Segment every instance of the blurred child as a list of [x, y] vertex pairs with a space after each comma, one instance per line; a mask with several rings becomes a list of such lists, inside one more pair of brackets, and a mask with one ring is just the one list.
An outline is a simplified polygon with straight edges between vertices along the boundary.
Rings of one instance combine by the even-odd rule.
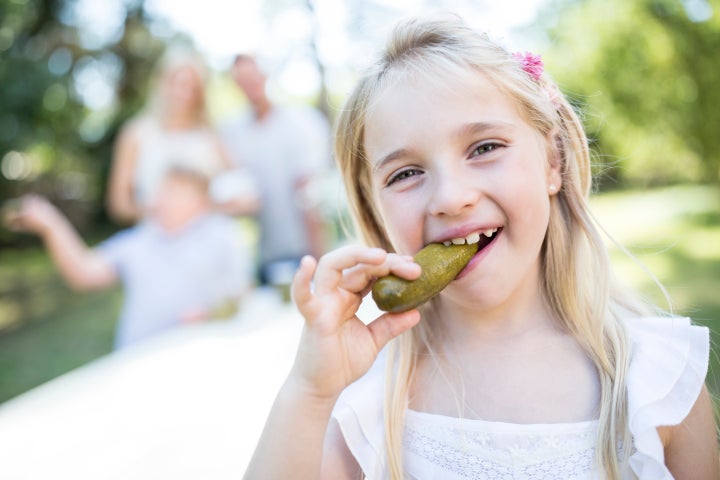
[[236, 223], [231, 218], [211, 212], [212, 203], [208, 195], [210, 176], [194, 167], [173, 164], [167, 171], [149, 208], [147, 219], [135, 226], [117, 233], [94, 248], [89, 248], [66, 217], [43, 197], [32, 195], [23, 196], [14, 210], [6, 215], [5, 221], [11, 229], [33, 232], [40, 236], [64, 280], [75, 290], [97, 290], [111, 287], [121, 282], [124, 289], [124, 301], [116, 332], [115, 348], [123, 347], [180, 324], [205, 320], [213, 317], [217, 309], [237, 300], [249, 287], [252, 263], [248, 253], [241, 247]]

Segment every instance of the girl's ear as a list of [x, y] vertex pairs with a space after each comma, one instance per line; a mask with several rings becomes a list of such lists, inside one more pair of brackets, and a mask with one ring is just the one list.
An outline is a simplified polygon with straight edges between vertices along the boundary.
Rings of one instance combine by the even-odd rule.
[[555, 129], [548, 134], [548, 159], [546, 177], [546, 182], [549, 194], [554, 195], [561, 190], [562, 183], [562, 177], [561, 173], [563, 160], [562, 155], [562, 144], [556, 129]]

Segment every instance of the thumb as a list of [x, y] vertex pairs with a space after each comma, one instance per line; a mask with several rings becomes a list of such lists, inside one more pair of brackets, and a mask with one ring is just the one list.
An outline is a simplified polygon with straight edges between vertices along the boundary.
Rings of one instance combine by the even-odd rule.
[[294, 276], [291, 287], [292, 291], [292, 297], [302, 314], [305, 316], [307, 305], [313, 298], [312, 287], [312, 279], [318, 262], [312, 257], [308, 255], [302, 258], [300, 265]]
[[384, 314], [375, 320], [368, 324], [368, 328], [375, 342], [378, 352], [392, 339], [403, 333], [418, 324], [420, 319], [420, 313], [416, 308], [402, 313], [388, 313]]

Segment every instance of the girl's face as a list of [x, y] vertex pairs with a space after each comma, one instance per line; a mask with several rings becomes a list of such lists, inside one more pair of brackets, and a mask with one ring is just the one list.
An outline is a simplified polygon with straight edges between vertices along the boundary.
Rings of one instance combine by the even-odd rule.
[[373, 192], [390, 240], [397, 251], [406, 254], [413, 254], [427, 244], [480, 234], [482, 248], [444, 293], [444, 297], [477, 307], [490, 307], [509, 300], [524, 289], [537, 289], [539, 284], [540, 249], [548, 226], [551, 188], [561, 186], [557, 162], [547, 157], [548, 141], [523, 118], [513, 100], [479, 74], [448, 84], [434, 84], [427, 81], [415, 80], [392, 87], [385, 91], [366, 119], [365, 148], [370, 161]]

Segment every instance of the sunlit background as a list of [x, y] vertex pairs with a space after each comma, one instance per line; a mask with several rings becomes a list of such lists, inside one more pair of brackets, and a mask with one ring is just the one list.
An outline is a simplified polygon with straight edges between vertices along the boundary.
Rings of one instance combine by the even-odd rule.
[[[594, 205], [607, 230], [642, 261], [665, 286], [674, 303], [671, 308], [651, 276], [617, 249], [612, 250], [621, 276], [661, 304], [712, 328], [714, 345], [720, 337], [720, 73], [720, 5], [708, 0], [202, 0], [0, 0], [0, 202], [27, 192], [41, 192], [59, 204], [91, 245], [121, 228], [108, 218], [103, 202], [112, 149], [119, 126], [142, 107], [154, 63], [167, 48], [193, 47], [202, 53], [212, 71], [208, 92], [213, 121], [219, 123], [245, 105], [226, 71], [238, 52], [255, 52], [271, 75], [270, 95], [279, 102], [317, 105], [332, 121], [360, 69], [369, 62], [391, 26], [401, 17], [422, 12], [455, 11], [514, 50], [541, 53], [551, 75], [582, 112], [592, 144], [598, 182]], [[75, 294], [63, 284], [36, 238], [0, 229], [0, 402], [9, 400], [45, 382], [110, 352], [121, 291]], [[718, 346], [712, 356], [709, 384], [716, 397], [720, 392]]]

